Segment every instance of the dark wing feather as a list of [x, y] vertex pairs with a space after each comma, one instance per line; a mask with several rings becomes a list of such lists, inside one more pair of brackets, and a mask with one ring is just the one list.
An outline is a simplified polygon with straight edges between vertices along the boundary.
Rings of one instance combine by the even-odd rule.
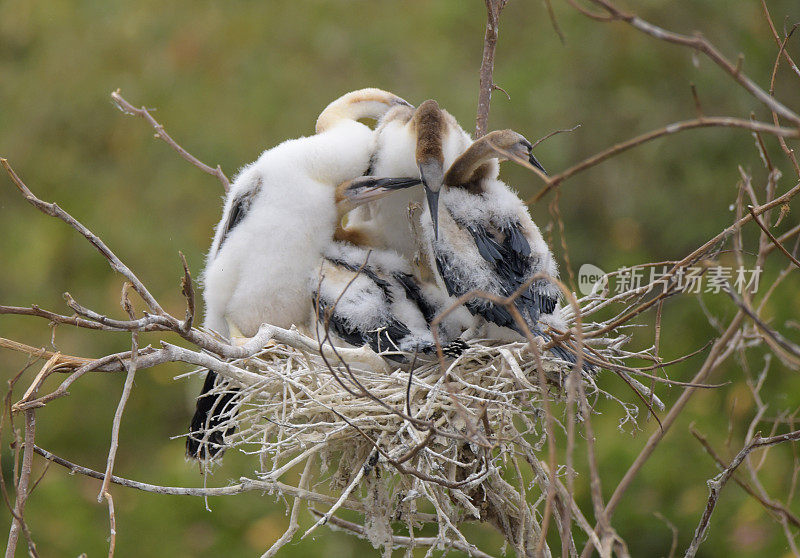
[[536, 295], [538, 300], [538, 304], [543, 314], [551, 314], [555, 311], [558, 301], [556, 298], [540, 292]]
[[240, 194], [232, 201], [231, 209], [227, 217], [220, 240], [219, 249], [232, 231], [244, 218], [248, 212], [253, 198], [258, 192], [261, 186], [260, 181], [254, 189]]
[[469, 345], [461, 339], [457, 339], [447, 344], [442, 346], [442, 351], [445, 356], [453, 358], [456, 358], [462, 354], [469, 349]]
[[464, 293], [463, 286], [457, 283], [454, 279], [454, 275], [451, 271], [452, 267], [446, 259], [441, 256], [437, 251], [435, 254], [435, 261], [439, 274], [443, 281], [447, 290], [449, 296], [453, 296], [457, 297]]
[[[500, 229], [493, 231], [488, 227], [474, 223], [467, 224], [458, 224], [470, 233], [481, 256], [492, 266], [500, 285], [500, 295], [509, 296], [518, 291], [530, 276], [538, 272], [538, 259], [531, 255], [531, 247], [519, 223], [512, 223]], [[542, 314], [550, 314], [555, 310], [558, 300], [549, 294], [549, 282], [543, 279], [532, 282], [529, 288], [518, 294], [514, 304], [530, 327], [535, 325]], [[466, 305], [471, 312], [482, 316], [492, 323], [522, 332], [507, 309], [484, 301], [474, 301]], [[437, 266], [450, 295], [457, 296], [464, 294], [454, 280], [454, 274], [449, 272], [447, 261], [437, 256]], [[496, 235], [504, 240], [499, 244], [495, 239]]]
[[531, 252], [530, 244], [522, 232], [519, 223], [515, 223], [505, 229], [506, 237], [509, 246], [512, 251], [519, 254], [524, 257], [530, 256]]
[[493, 263], [503, 258], [502, 247], [491, 237], [486, 229], [479, 225], [471, 225], [466, 227], [472, 236], [475, 242], [477, 248], [482, 257], [489, 262]]
[[[529, 242], [522, 232], [522, 226], [518, 223], [512, 223], [501, 230], [504, 240], [502, 245], [508, 263], [505, 270], [501, 270], [500, 274], [509, 288], [513, 286], [515, 291], [521, 287], [530, 276], [542, 271], [538, 256], [532, 256]], [[541, 314], [551, 314], [556, 308], [558, 301], [557, 297], [552, 296], [551, 283], [545, 279], [537, 279], [530, 286], [518, 299], [518, 307], [523, 315], [527, 314], [532, 324], [537, 322]]]
[[[359, 347], [368, 344], [377, 354], [386, 351], [396, 351], [400, 341], [412, 333], [407, 326], [394, 319], [387, 320], [380, 328], [373, 330], [368, 330], [355, 327], [342, 315], [336, 311], [333, 301], [327, 301], [313, 292], [318, 318], [323, 325], [327, 324], [336, 335], [349, 344]], [[408, 361], [403, 355], [387, 354], [384, 358], [403, 363]]]
[[[502, 244], [495, 241], [493, 234], [483, 226], [474, 224], [467, 225], [459, 223], [462, 228], [466, 228], [475, 240], [476, 246], [482, 257], [493, 266], [499, 280], [503, 296], [509, 296], [518, 290], [531, 275], [541, 271], [538, 258], [531, 255], [531, 249], [519, 223], [513, 223], [497, 231], [503, 238]], [[515, 306], [525, 319], [533, 335], [540, 337], [548, 342], [553, 339], [538, 327], [537, 323], [541, 314], [551, 314], [556, 308], [558, 300], [549, 293], [550, 282], [543, 278], [535, 281], [515, 299]], [[507, 327], [523, 335], [523, 330], [505, 307], [496, 305], [484, 300], [474, 299], [464, 304], [472, 314], [481, 316], [490, 322], [502, 327]], [[440, 254], [436, 254], [436, 265], [450, 296], [461, 296], [467, 291], [455, 281], [455, 275], [452, 271], [452, 265]], [[575, 354], [558, 345], [550, 348], [550, 353], [560, 359], [570, 363], [576, 363]], [[586, 362], [583, 370], [593, 373], [595, 368]]]

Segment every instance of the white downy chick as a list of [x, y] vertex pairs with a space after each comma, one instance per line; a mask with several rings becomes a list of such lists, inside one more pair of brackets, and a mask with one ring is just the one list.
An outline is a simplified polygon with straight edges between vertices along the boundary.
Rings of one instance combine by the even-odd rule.
[[[228, 195], [202, 277], [206, 310], [205, 326], [224, 336], [254, 336], [262, 322], [283, 327], [307, 325], [311, 302], [308, 285], [326, 246], [330, 243], [340, 218], [335, 201], [337, 186], [365, 173], [375, 146], [373, 130], [357, 121], [362, 118], [378, 118], [393, 106], [408, 104], [402, 98], [378, 89], [364, 89], [346, 94], [330, 104], [318, 118], [315, 135], [286, 141], [262, 153], [258, 160], [244, 167], [235, 180]], [[235, 391], [205, 395], [216, 386], [217, 375], [209, 370], [199, 397], [187, 440], [187, 456], [199, 459], [210, 458], [222, 451], [225, 433], [217, 428], [232, 411]], [[361, 201], [353, 198], [354, 205]]]
[[[397, 194], [359, 208], [349, 215], [348, 224], [368, 232], [376, 246], [393, 250], [411, 262], [416, 256], [419, 248], [409, 218], [408, 209], [410, 205], [424, 206], [425, 196], [423, 188], [410, 188]], [[397, 106], [390, 110], [380, 119], [376, 128], [376, 150], [371, 162], [369, 174], [383, 177], [419, 176], [420, 171], [416, 162], [418, 129], [427, 125], [423, 120], [427, 112], [404, 106]], [[448, 120], [447, 135], [441, 139], [444, 169], [455, 160], [472, 142], [471, 137], [459, 127], [451, 115], [444, 113], [444, 118]]]

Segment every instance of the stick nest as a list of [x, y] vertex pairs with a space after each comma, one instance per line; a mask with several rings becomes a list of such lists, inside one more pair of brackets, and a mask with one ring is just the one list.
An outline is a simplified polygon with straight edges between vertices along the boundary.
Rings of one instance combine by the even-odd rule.
[[[502, 343], [474, 339], [465, 353], [441, 367], [437, 361], [417, 361], [416, 366], [380, 370], [361, 362], [349, 362], [337, 351], [334, 358], [307, 349], [313, 340], [306, 338], [297, 347], [272, 343], [255, 356], [231, 363], [258, 375], [262, 380], [245, 385], [230, 381], [217, 386], [216, 391], [240, 389], [237, 406], [216, 429], [227, 433], [226, 446], [259, 457], [258, 480], [273, 484], [288, 474], [297, 490], [290, 495], [308, 502], [334, 504], [324, 513], [311, 509], [320, 519], [315, 527], [326, 522], [355, 532], [387, 550], [414, 540], [414, 533], [430, 523], [438, 525], [433, 547], [453, 547], [475, 555], [483, 555], [463, 537], [460, 527], [466, 520], [489, 521], [526, 554], [537, 544], [544, 504], [550, 487], [555, 491], [564, 486], [538, 457], [555, 427], [564, 429], [562, 421], [546, 424], [546, 405], [579, 393], [585, 401], [602, 393], [620, 402], [625, 412], [621, 422], [635, 421], [638, 408], [600, 390], [591, 374], [579, 373], [547, 352], [522, 342]], [[632, 354], [622, 350], [629, 337], [620, 334], [587, 342], [591, 354], [610, 362], [628, 359]], [[341, 508], [363, 513], [364, 526], [346, 523], [332, 514]], [[519, 459], [527, 461], [535, 475], [532, 482], [521, 477]], [[391, 523], [404, 522], [406, 535], [397, 535]], [[603, 324], [588, 324], [583, 329], [587, 333]], [[571, 310], [561, 310], [567, 320], [573, 319]], [[533, 489], [540, 497], [524, 496]], [[579, 302], [591, 306], [592, 297]]]

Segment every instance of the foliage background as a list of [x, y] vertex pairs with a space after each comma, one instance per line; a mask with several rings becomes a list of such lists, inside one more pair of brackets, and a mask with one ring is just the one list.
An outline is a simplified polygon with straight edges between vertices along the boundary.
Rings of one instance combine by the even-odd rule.
[[[131, 103], [148, 105], [177, 141], [203, 161], [221, 165], [228, 175], [282, 139], [312, 133], [315, 116], [330, 100], [351, 89], [377, 85], [416, 103], [434, 97], [469, 129], [473, 127], [485, 16], [480, 0], [296, 2], [4, 0], [0, 3], [0, 151], [41, 198], [57, 202], [100, 235], [149, 287], [166, 308], [181, 314], [179, 249], [197, 276], [221, 209], [219, 182], [178, 159], [141, 121], [120, 114], [107, 95], [118, 86]], [[554, 172], [637, 133], [695, 116], [689, 83], [695, 83], [707, 114], [769, 117], [763, 109], [707, 61], [694, 59], [687, 50], [654, 41], [622, 25], [593, 23], [560, 2], [553, 2], [566, 44], [554, 34], [542, 1], [513, 0], [503, 13], [494, 79], [511, 97], [495, 92], [489, 128], [513, 127], [533, 140], [555, 129], [581, 124], [577, 131], [555, 137], [537, 148], [537, 157]], [[731, 221], [739, 165], [765, 178], [752, 138], [746, 131], [709, 129], [649, 143], [565, 182], [561, 205], [573, 267], [588, 261], [604, 269], [683, 256]], [[635, 557], [668, 555], [671, 531], [652, 514], [659, 511], [679, 528], [679, 549], [689, 542], [708, 496], [705, 481], [717, 470], [687, 429], [692, 422], [721, 448], [731, 427], [733, 448], [739, 447], [753, 410], [739, 363], [731, 360], [724, 369], [728, 387], [698, 395], [633, 484], [613, 520]], [[257, 493], [209, 500], [210, 514], [201, 499], [157, 496], [114, 487], [118, 529], [117, 556], [258, 556], [279, 536], [288, 521], [283, 503]], [[122, 317], [118, 303], [121, 280], [75, 231], [29, 207], [6, 179], [0, 177], [0, 303], [67, 311], [60, 294], [66, 290], [84, 305]], [[140, 373], [124, 418], [116, 474], [165, 485], [196, 486], [203, 482], [196, 468], [183, 460], [183, 439], [169, 439], [186, 431], [197, 385], [172, 379], [186, 369], [174, 365]], [[758, 1], [643, 0], [627, 4], [644, 18], [683, 33], [700, 30], [731, 58], [744, 53], [744, 70], [766, 88], [776, 50]], [[42, 556], [96, 556], [107, 552], [107, 509], [95, 500], [99, 484], [52, 466], [29, 501], [26, 514]], [[98, 375], [75, 384], [70, 394], [38, 414], [38, 444], [64, 457], [96, 469], [104, 468], [111, 422], [124, 377]], [[731, 483], [723, 495], [701, 556], [780, 556], [788, 552], [785, 540], [760, 506]], [[595, 424], [606, 497], [656, 426], [643, 420], [641, 433], [618, 430], [619, 409], [601, 400]], [[664, 357], [671, 358], [698, 347], [714, 334], [695, 299], [685, 295], [665, 306]], [[59, 327], [54, 344], [65, 353], [92, 356], [126, 349], [131, 339]], [[284, 556], [375, 554], [366, 543], [321, 529], [312, 540], [284, 548]], [[774, 364], [765, 389], [773, 414], [799, 407], [800, 383], [797, 373]], [[43, 320], [0, 315], [0, 336], [48, 346], [51, 334]], [[800, 315], [800, 280], [797, 272], [766, 314], [781, 324]], [[767, 488], [785, 490], [793, 448], [773, 449]], [[219, 486], [253, 469], [247, 459], [231, 454], [211, 481]], [[800, 20], [797, 0], [768, 0], [776, 24]], [[792, 107], [800, 107], [800, 87], [787, 71], [780, 72], [777, 95]], [[526, 195], [539, 187], [534, 176], [508, 167], [504, 175]], [[11, 378], [25, 363], [21, 355], [1, 351], [0, 377]], [[731, 316], [735, 308], [719, 294], [703, 297], [717, 315]], [[480, 526], [474, 539], [499, 554], [500, 539]], [[697, 360], [673, 367], [670, 377], [687, 380], [696, 372]], [[634, 397], [609, 374], [602, 385], [632, 401]], [[551, 222], [545, 203], [530, 209], [540, 226]], [[12, 478], [7, 437], [2, 447], [5, 479]], [[677, 388], [659, 392], [668, 403], [679, 395]], [[0, 527], [7, 529], [11, 514], [0, 513]], [[787, 48], [798, 59], [798, 37]], [[581, 495], [585, 510], [589, 510], [588, 492]], [[797, 215], [788, 216], [786, 227], [797, 223]], [[792, 181], [788, 167], [781, 187]]]

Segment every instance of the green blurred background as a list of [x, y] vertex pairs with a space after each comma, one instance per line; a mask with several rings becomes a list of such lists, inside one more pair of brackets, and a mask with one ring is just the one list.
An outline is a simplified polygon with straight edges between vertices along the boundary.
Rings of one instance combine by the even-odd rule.
[[[0, 151], [40, 198], [56, 202], [101, 236], [149, 287], [165, 308], [181, 315], [179, 249], [197, 276], [221, 209], [220, 183], [181, 160], [140, 120], [124, 116], [112, 106], [108, 94], [117, 88], [134, 105], [147, 105], [175, 139], [204, 162], [221, 165], [228, 175], [283, 139], [311, 133], [316, 115], [330, 100], [349, 90], [370, 86], [388, 89], [415, 103], [434, 97], [472, 131], [486, 11], [481, 0], [209, 2], [3, 0], [0, 4]], [[555, 129], [582, 124], [574, 133], [556, 136], [537, 148], [537, 158], [555, 172], [615, 143], [670, 122], [695, 117], [689, 83], [695, 83], [706, 114], [769, 117], [768, 113], [707, 60], [641, 35], [622, 24], [595, 24], [557, 0], [554, 9], [566, 39], [563, 45], [551, 27], [542, 1], [512, 0], [502, 17], [494, 80], [512, 96], [494, 93], [490, 128], [512, 127], [533, 140]], [[588, 262], [604, 269], [683, 256], [729, 223], [741, 164], [761, 188], [765, 174], [749, 132], [709, 128], [641, 146], [564, 183], [561, 205], [572, 267]], [[699, 393], [627, 493], [613, 520], [634, 556], [667, 556], [671, 542], [670, 529], [653, 514], [658, 511], [678, 528], [681, 553], [690, 540], [707, 498], [706, 480], [717, 470], [687, 429], [692, 421], [720, 449], [729, 435], [736, 449], [754, 412], [740, 362], [730, 361], [715, 379], [732, 381], [726, 388]], [[69, 314], [61, 295], [67, 290], [82, 304], [115, 317], [124, 317], [118, 303], [121, 281], [85, 240], [63, 224], [27, 206], [8, 179], [0, 176], [0, 304], [40, 306]], [[259, 494], [210, 499], [211, 514], [199, 498], [154, 496], [114, 486], [118, 534], [116, 556], [259, 556], [282, 532], [288, 522], [283, 503]], [[196, 385], [172, 379], [187, 367], [167, 366], [140, 372], [124, 418], [115, 472], [121, 476], [165, 485], [196, 486], [203, 483], [196, 466], [183, 461], [183, 439], [193, 405]], [[745, 73], [767, 88], [776, 50], [757, 0], [645, 0], [627, 3], [646, 19], [686, 34], [699, 29], [733, 59], [743, 52]], [[107, 508], [95, 500], [100, 484], [51, 465], [28, 504], [26, 515], [42, 556], [98, 556], [107, 552]], [[122, 375], [98, 375], [75, 383], [70, 394], [38, 414], [38, 444], [82, 465], [103, 470]], [[790, 552], [778, 525], [732, 482], [723, 495], [701, 556], [784, 556]], [[642, 431], [618, 430], [619, 405], [600, 400], [595, 424], [606, 498], [654, 428], [654, 421], [641, 421]], [[666, 359], [698, 347], [714, 335], [695, 297], [681, 296], [665, 305], [662, 345]], [[314, 538], [284, 548], [284, 557], [378, 555], [367, 543], [320, 528]], [[129, 348], [129, 336], [78, 331], [62, 326], [56, 330], [55, 347], [67, 354], [96, 356]], [[763, 392], [772, 417], [799, 407], [800, 386], [797, 372], [774, 362]], [[778, 327], [800, 315], [800, 273], [794, 271], [763, 314]], [[51, 343], [47, 322], [35, 318], [0, 316], [0, 335], [42, 347]], [[775, 448], [762, 476], [772, 497], [783, 498], [791, 482], [793, 447]], [[231, 453], [209, 483], [221, 486], [255, 468], [247, 458]], [[798, 78], [782, 68], [775, 93], [791, 107], [800, 108]], [[767, 0], [778, 26], [800, 20], [798, 0]], [[503, 174], [527, 196], [538, 189], [536, 177], [508, 167]], [[0, 351], [0, 375], [7, 380], [24, 366], [25, 357], [5, 350]], [[702, 297], [717, 318], [729, 319], [736, 310], [721, 294]], [[474, 540], [491, 554], [499, 554], [501, 541], [489, 529], [474, 528]], [[795, 183], [772, 138], [766, 140], [775, 163], [785, 171], [779, 192]], [[701, 361], [695, 359], [671, 368], [670, 377], [689, 380]], [[600, 385], [628, 401], [635, 397], [608, 373]], [[551, 217], [544, 202], [531, 210], [539, 225], [548, 227]], [[581, 464], [579, 500], [587, 514], [591, 510]], [[8, 482], [11, 464], [8, 435], [3, 440], [3, 472]], [[652, 328], [636, 332], [635, 346], [652, 344]], [[677, 388], [661, 388], [659, 394], [670, 403], [680, 394]], [[790, 214], [777, 232], [797, 224], [797, 215]], [[11, 514], [0, 513], [0, 528], [6, 533]], [[797, 35], [787, 49], [800, 60]], [[757, 232], [751, 225], [745, 235], [751, 249]], [[758, 352], [749, 362], [758, 371], [763, 364]], [[774, 278], [778, 268], [768, 268], [764, 281]], [[35, 476], [44, 470], [37, 457]]]

